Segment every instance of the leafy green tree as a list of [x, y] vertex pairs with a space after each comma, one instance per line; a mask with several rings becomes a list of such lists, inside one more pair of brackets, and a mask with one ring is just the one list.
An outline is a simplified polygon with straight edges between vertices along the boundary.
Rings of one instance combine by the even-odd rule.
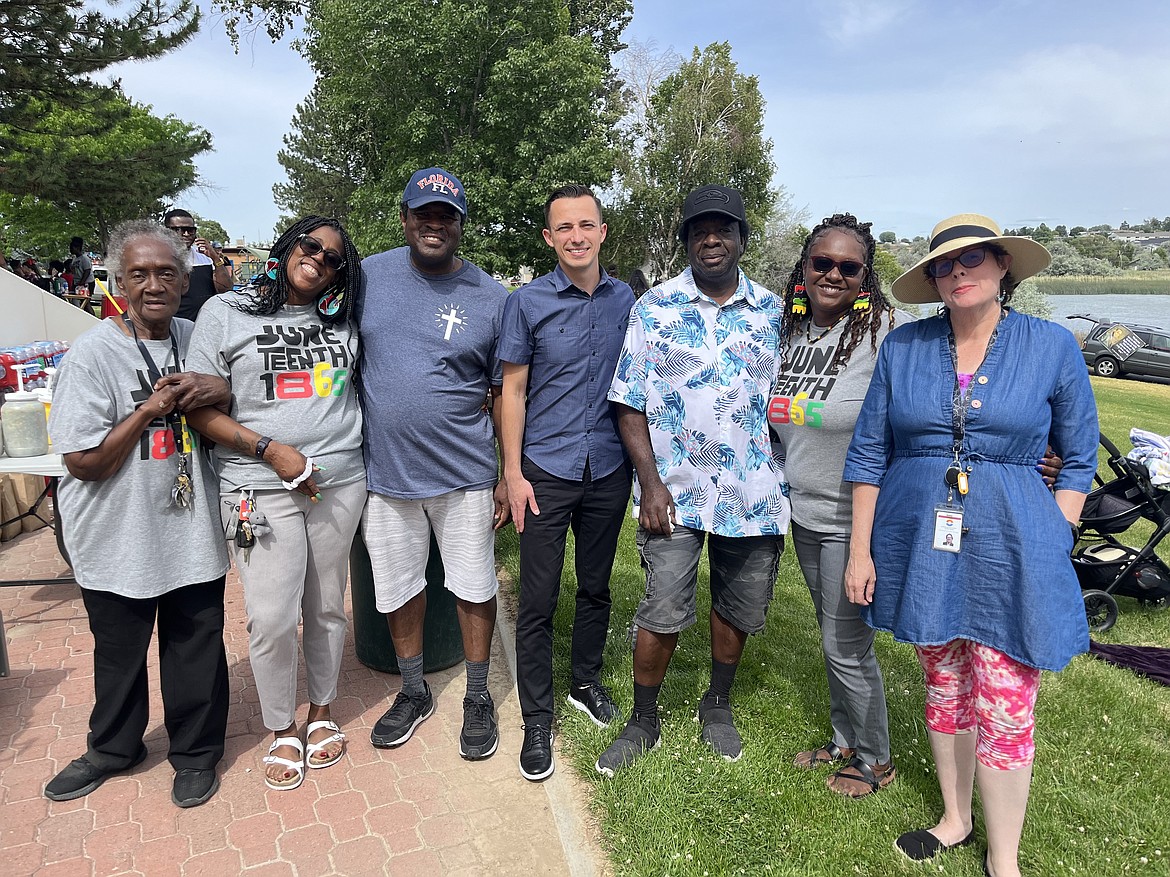
[[1046, 244], [1053, 240], [1055, 236], [1052, 230], [1043, 222], [1031, 232], [1031, 237], [1038, 243]]
[[192, 215], [198, 230], [198, 236], [212, 242], [221, 242], [226, 245], [230, 244], [230, 237], [227, 231], [218, 221], [204, 217], [192, 211]]
[[65, 211], [53, 204], [31, 195], [18, 197], [0, 191], [0, 248], [5, 252], [16, 250], [34, 257], [43, 262], [64, 257], [68, 251], [70, 237], [79, 236], [93, 242], [95, 233], [92, 218], [77, 210]]
[[885, 231], [880, 234], [879, 239], [881, 243], [889, 244], [894, 243], [897, 239], [896, 234], [891, 231]]
[[[0, 0], [0, 124], [9, 131], [30, 128], [49, 103], [80, 110], [109, 98], [114, 87], [98, 83], [91, 77], [113, 64], [129, 60], [142, 60], [160, 56], [190, 39], [198, 29], [199, 14], [193, 0], [181, 0], [170, 6], [159, 0], [141, 0], [124, 18], [97, 9], [82, 0]], [[11, 142], [0, 141], [0, 155], [14, 148]], [[85, 117], [77, 119], [79, 125], [86, 126]]]
[[1067, 227], [1063, 225], [1057, 225], [1054, 230], [1055, 234], [1059, 237], [1068, 237], [1068, 232]]
[[800, 256], [804, 241], [811, 231], [805, 224], [809, 219], [807, 209], [795, 207], [790, 194], [781, 187], [777, 191], [777, 199], [768, 222], [763, 232], [748, 251], [751, 261], [751, 278], [774, 292], [780, 293], [786, 284], [792, 270]]
[[905, 270], [891, 252], [879, 246], [874, 252], [874, 267], [882, 283], [884, 291], [890, 293], [890, 286], [896, 278], [902, 274]]
[[1069, 231], [1069, 236], [1076, 236], [1084, 234], [1089, 230], [1083, 226], [1073, 226]]
[[[280, 157], [290, 176], [289, 186], [277, 189], [280, 207], [289, 214], [322, 207], [327, 188], [343, 174], [354, 184], [351, 190], [338, 189], [333, 212], [346, 221], [360, 251], [371, 252], [402, 243], [398, 206], [404, 185], [415, 170], [438, 164], [460, 177], [467, 189], [470, 215], [460, 251], [489, 271], [513, 271], [521, 264], [536, 265], [547, 257], [539, 232], [543, 224], [542, 206], [549, 190], [567, 181], [603, 186], [611, 181], [616, 158], [611, 139], [609, 59], [598, 46], [615, 39], [629, 13], [629, 1], [566, 3], [562, 0], [435, 0], [425, 5], [405, 0], [336, 0], [315, 5], [299, 48], [317, 72], [317, 85], [300, 109]], [[458, 34], [458, 38], [438, 41], [429, 37], [440, 24], [444, 34]], [[270, 4], [256, 8], [279, 12], [288, 6]]]
[[1046, 319], [1051, 317], [1052, 311], [1047, 299], [1047, 295], [1041, 292], [1034, 279], [1028, 278], [1018, 285], [1012, 297], [1010, 304], [1012, 308], [1018, 312]]
[[[196, 181], [194, 157], [211, 148], [211, 138], [207, 131], [170, 116], [157, 118], [144, 106], [131, 102], [116, 90], [107, 93], [83, 110], [68, 108], [62, 105], [32, 102], [40, 121], [33, 130], [18, 130], [10, 126], [0, 126], [0, 138], [15, 143], [15, 148], [5, 157], [0, 187], [21, 205], [49, 205], [69, 215], [74, 226], [84, 223], [87, 230], [82, 236], [93, 246], [104, 247], [112, 226], [123, 220], [159, 213], [162, 203], [186, 189]], [[101, 122], [95, 129], [88, 124], [95, 119]]]
[[648, 265], [652, 276], [667, 277], [677, 273], [686, 262], [676, 234], [686, 193], [704, 184], [717, 183], [737, 188], [743, 195], [754, 239], [745, 260], [745, 268], [751, 269], [778, 194], [772, 187], [772, 141], [763, 137], [764, 104], [757, 77], [740, 73], [727, 42], [712, 44], [702, 51], [695, 47], [692, 56], [653, 88], [643, 119], [627, 120], [627, 147], [619, 166], [616, 217], [609, 223], [624, 264]]

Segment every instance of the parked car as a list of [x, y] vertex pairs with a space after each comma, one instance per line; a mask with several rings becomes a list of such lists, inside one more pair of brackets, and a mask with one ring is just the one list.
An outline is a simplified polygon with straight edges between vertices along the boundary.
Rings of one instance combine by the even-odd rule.
[[1085, 319], [1095, 322], [1081, 343], [1082, 353], [1087, 366], [1097, 375], [1103, 377], [1120, 377], [1124, 375], [1170, 378], [1170, 332], [1162, 328], [1100, 320], [1085, 315], [1075, 315], [1068, 319]]

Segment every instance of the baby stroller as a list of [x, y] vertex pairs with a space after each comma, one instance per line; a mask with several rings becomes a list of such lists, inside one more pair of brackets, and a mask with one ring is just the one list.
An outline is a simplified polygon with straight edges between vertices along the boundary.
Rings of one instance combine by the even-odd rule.
[[[1138, 461], [1127, 459], [1107, 437], [1100, 435], [1100, 444], [1108, 453], [1107, 465], [1117, 477], [1107, 482], [1095, 475], [1097, 487], [1087, 495], [1078, 530], [1079, 539], [1071, 557], [1081, 586], [1090, 630], [1097, 632], [1108, 631], [1115, 623], [1119, 614], [1115, 595], [1135, 598], [1144, 604], [1163, 604], [1170, 600], [1170, 568], [1154, 551], [1170, 531], [1170, 493], [1152, 484], [1146, 466]], [[1115, 537], [1143, 518], [1154, 524], [1156, 530], [1139, 550], [1123, 544]]]

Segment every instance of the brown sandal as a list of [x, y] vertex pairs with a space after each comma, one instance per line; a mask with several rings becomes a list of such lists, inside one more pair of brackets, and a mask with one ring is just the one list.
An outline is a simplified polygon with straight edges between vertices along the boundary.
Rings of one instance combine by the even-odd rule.
[[842, 761], [847, 761], [854, 756], [854, 749], [838, 747], [831, 739], [827, 744], [817, 749], [799, 752], [794, 760], [794, 767], [810, 770], [822, 764], [830, 764]]
[[[891, 761], [885, 765], [869, 765], [854, 754], [846, 766], [836, 771], [827, 778], [826, 784], [829, 789], [839, 794], [853, 798], [865, 797], [884, 788], [892, 782], [896, 776], [896, 770]], [[841, 781], [846, 781], [856, 785], [843, 787]], [[856, 773], [845, 773], [850, 770]]]

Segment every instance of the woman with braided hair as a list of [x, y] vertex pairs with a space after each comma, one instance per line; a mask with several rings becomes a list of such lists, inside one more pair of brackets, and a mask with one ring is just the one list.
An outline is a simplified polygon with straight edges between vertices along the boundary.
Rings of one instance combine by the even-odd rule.
[[882, 789], [896, 777], [891, 760], [883, 678], [873, 649], [874, 633], [860, 618], [859, 607], [849, 602], [844, 588], [851, 520], [851, 487], [840, 479], [845, 456], [871, 376], [880, 342], [892, 328], [914, 318], [893, 308], [883, 293], [874, 265], [875, 242], [868, 224], [847, 213], [829, 216], [808, 235], [783, 292], [786, 319], [784, 355], [769, 407], [769, 423], [784, 445], [792, 511], [792, 541], [816, 610], [829, 684], [832, 737], [822, 746], [797, 754], [795, 765], [807, 769], [840, 761], [843, 765], [826, 780], [831, 791], [858, 798]]
[[[193, 427], [216, 443], [222, 517], [234, 561], [243, 584], [249, 621], [249, 653], [265, 725], [275, 734], [265, 762], [265, 783], [274, 790], [299, 787], [306, 768], [326, 768], [344, 757], [345, 737], [330, 715], [330, 704], [335, 698], [347, 623], [344, 604], [349, 549], [366, 499], [366, 485], [361, 446], [362, 418], [352, 381], [359, 340], [351, 315], [360, 279], [360, 258], [344, 229], [334, 220], [309, 215], [293, 224], [274, 244], [264, 271], [239, 292], [213, 298], [202, 309], [191, 341], [190, 368], [227, 379], [233, 394], [229, 413], [207, 408], [189, 415]], [[302, 620], [309, 709], [303, 734], [296, 725], [298, 621]]]

